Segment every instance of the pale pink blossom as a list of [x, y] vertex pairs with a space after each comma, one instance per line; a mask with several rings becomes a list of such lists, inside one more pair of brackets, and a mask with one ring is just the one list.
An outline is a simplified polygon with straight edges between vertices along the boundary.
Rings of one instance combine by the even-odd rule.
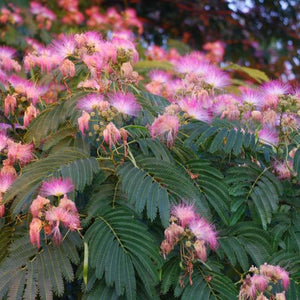
[[175, 116], [165, 114], [156, 118], [150, 127], [150, 133], [153, 139], [154, 138], [156, 137], [163, 138], [166, 133], [167, 136], [167, 143], [168, 147], [172, 147], [174, 143], [174, 141], [177, 135], [177, 133], [179, 129], [179, 119]]
[[133, 94], [128, 92], [128, 93], [117, 92], [115, 93], [110, 95], [110, 102], [113, 107], [114, 107], [121, 113], [127, 114], [132, 116], [136, 116], [140, 110], [141, 108], [140, 104], [137, 102]]
[[251, 278], [251, 282], [259, 292], [264, 292], [268, 285], [269, 281], [268, 277], [267, 277], [263, 275], [254, 274]]
[[174, 246], [174, 245], [169, 243], [167, 240], [163, 240], [161, 244], [160, 248], [165, 259], [166, 257], [172, 250]]
[[210, 123], [212, 119], [212, 114], [209, 110], [203, 109], [203, 104], [200, 99], [196, 98], [197, 97], [193, 97], [191, 98], [184, 98], [180, 100], [178, 104], [180, 105], [181, 109], [185, 112], [190, 116], [198, 120], [205, 122]]
[[50, 200], [46, 199], [48, 198], [41, 197], [39, 194], [36, 199], [34, 199], [30, 207], [30, 211], [34, 219], [35, 218], [41, 217], [41, 211], [46, 205], [50, 204]]
[[7, 138], [6, 134], [0, 132], [0, 151], [2, 151], [5, 147], [6, 149], [7, 144], [8, 136]]
[[198, 218], [190, 222], [189, 227], [192, 232], [196, 237], [198, 239], [203, 240], [209, 245], [211, 249], [216, 249], [216, 248], [218, 244], [217, 239], [217, 235], [216, 231], [214, 231], [213, 227], [203, 218]]
[[71, 78], [75, 76], [76, 69], [75, 68], [75, 64], [71, 61], [68, 59], [64, 59], [62, 63], [60, 64], [59, 69], [62, 74], [63, 77], [69, 77]]
[[34, 150], [33, 144], [26, 144], [16, 143], [9, 139], [7, 143], [8, 147], [8, 151], [7, 155], [9, 160], [13, 163], [17, 162], [19, 159], [20, 165], [24, 165], [28, 163], [33, 160], [34, 156], [33, 155], [33, 148]]
[[121, 134], [118, 128], [111, 122], [106, 126], [106, 127], [103, 132], [103, 138], [105, 143], [108, 144], [110, 149], [112, 149], [113, 145], [115, 148], [116, 143], [121, 140]]
[[32, 120], [36, 118], [39, 113], [39, 111], [31, 102], [30, 106], [28, 106], [24, 114], [23, 120], [25, 121], [23, 122], [25, 127], [27, 127]]
[[75, 187], [71, 179], [69, 178], [53, 178], [49, 180], [44, 182], [43, 183], [40, 192], [41, 196], [49, 196], [53, 195], [58, 197], [68, 193], [74, 191]]
[[167, 240], [169, 244], [174, 245], [176, 244], [179, 239], [179, 236], [184, 232], [184, 228], [183, 227], [178, 225], [174, 223], [172, 223], [166, 230], [165, 228], [164, 235], [166, 240]]
[[293, 171], [292, 173], [293, 167], [293, 163], [290, 161], [287, 162], [283, 161], [275, 161], [273, 164], [273, 166], [274, 170], [277, 175], [279, 179], [287, 179], [291, 178]]
[[104, 96], [102, 94], [96, 93], [92, 93], [94, 94], [90, 94], [84, 97], [79, 99], [78, 102], [77, 106], [78, 108], [88, 112], [91, 112], [96, 109], [100, 111], [101, 112], [106, 111], [110, 109], [110, 105], [109, 102], [104, 100]]
[[207, 251], [205, 246], [205, 242], [206, 241], [202, 240], [197, 239], [194, 244], [194, 248], [196, 252], [197, 257], [202, 261], [205, 262], [207, 258]]
[[15, 96], [9, 95], [7, 95], [4, 101], [4, 112], [5, 116], [8, 116], [10, 113], [14, 113], [14, 111], [17, 105], [17, 101]]
[[66, 193], [63, 198], [61, 198], [59, 202], [59, 206], [57, 206], [66, 210], [66, 211], [70, 211], [71, 212], [76, 213], [78, 212], [75, 204], [72, 200], [68, 199]]
[[197, 214], [195, 213], [195, 209], [193, 205], [184, 204], [181, 204], [174, 206], [172, 210], [171, 211], [171, 215], [175, 216], [180, 222], [180, 223], [183, 228], [188, 225], [189, 225], [190, 222], [197, 218]]
[[267, 144], [273, 145], [277, 145], [279, 140], [279, 137], [277, 132], [271, 129], [265, 128], [262, 129], [258, 131], [258, 136], [261, 142]]
[[89, 126], [90, 115], [85, 111], [83, 111], [81, 117], [78, 118], [78, 123], [79, 129], [81, 132], [83, 136], [86, 129], [88, 132]]
[[286, 290], [290, 282], [289, 276], [288, 272], [279, 266], [277, 266], [269, 265], [265, 263], [265, 264], [260, 266], [260, 273], [271, 278], [272, 279], [281, 280], [284, 288]]
[[37, 246], [38, 250], [40, 247], [40, 232], [42, 228], [42, 221], [38, 218], [33, 218], [30, 224], [29, 232], [30, 240], [31, 244], [35, 246]]

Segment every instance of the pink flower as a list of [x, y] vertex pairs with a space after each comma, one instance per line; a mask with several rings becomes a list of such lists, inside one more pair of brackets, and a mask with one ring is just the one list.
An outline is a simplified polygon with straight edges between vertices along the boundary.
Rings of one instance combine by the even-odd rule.
[[164, 135], [167, 134], [167, 143], [168, 147], [172, 147], [178, 131], [179, 129], [179, 119], [175, 116], [165, 114], [156, 118], [150, 127], [150, 133], [152, 137], [153, 138], [158, 137], [163, 138]]
[[78, 104], [77, 105], [78, 108], [88, 112], [91, 112], [96, 109], [100, 111], [101, 112], [106, 111], [110, 109], [110, 105], [109, 102], [105, 101], [103, 95], [96, 93], [92, 93], [94, 94], [90, 94], [78, 100]]
[[179, 204], [179, 205], [174, 206], [171, 212], [171, 214], [175, 216], [180, 222], [180, 223], [183, 228], [189, 224], [192, 221], [197, 218], [197, 216], [192, 205], [183, 204]]
[[211, 225], [203, 218], [198, 218], [192, 221], [191, 221], [189, 225], [190, 229], [197, 239], [203, 240], [207, 243], [209, 244], [210, 248], [214, 250], [217, 246], [218, 245], [217, 238], [217, 234], [213, 229]]
[[10, 95], [7, 95], [7, 96], [4, 101], [4, 112], [5, 116], [7, 116], [11, 113], [13, 113], [17, 105], [17, 101], [15, 97]]
[[[293, 168], [292, 162], [275, 161], [273, 165], [274, 170], [276, 174], [277, 174], [279, 179], [289, 179], [291, 176], [292, 175], [291, 171]], [[288, 167], [287, 165], [288, 162]]]
[[205, 245], [205, 241], [203, 240], [199, 240], [197, 239], [194, 244], [194, 248], [196, 252], [197, 257], [204, 262], [206, 261], [207, 257], [207, 251]]
[[273, 145], [277, 145], [279, 140], [278, 133], [273, 130], [266, 128], [265, 128], [258, 131], [258, 136], [261, 142], [267, 144]]
[[164, 232], [165, 238], [168, 242], [169, 244], [174, 245], [176, 244], [179, 239], [179, 236], [184, 232], [184, 228], [174, 223], [172, 223]]
[[111, 122], [106, 126], [106, 127], [103, 132], [104, 143], [108, 144], [110, 149], [114, 146], [115, 146], [116, 143], [121, 140], [121, 134], [117, 127]]
[[0, 176], [0, 193], [5, 193], [10, 187], [16, 179], [16, 178], [15, 174], [9, 173], [1, 173]]
[[55, 245], [59, 245], [61, 243], [62, 237], [59, 226], [59, 221], [52, 229], [52, 235], [53, 241]]
[[36, 218], [41, 217], [40, 215], [41, 211], [44, 207], [46, 205], [50, 204], [50, 200], [47, 199], [38, 195], [36, 199], [34, 199], [30, 207], [30, 211], [33, 217]]
[[4, 133], [0, 132], [0, 151], [2, 151], [5, 147], [6, 149], [8, 137]]
[[78, 118], [79, 131], [80, 130], [82, 134], [83, 135], [84, 135], [84, 131], [89, 129], [89, 124], [90, 116], [87, 112], [83, 111], [81, 117]]
[[220, 89], [223, 88], [229, 84], [230, 80], [229, 75], [224, 72], [217, 68], [218, 67], [211, 66], [203, 76], [204, 81], [210, 85], [214, 88]]
[[152, 70], [149, 74], [150, 79], [153, 81], [160, 83], [165, 83], [171, 80], [171, 75], [168, 73], [164, 71], [160, 70]]
[[38, 218], [33, 218], [30, 224], [29, 234], [30, 236], [30, 241], [34, 246], [36, 245], [39, 250], [40, 246], [40, 232], [42, 228], [42, 221]]
[[203, 109], [203, 105], [200, 99], [194, 97], [192, 98], [183, 98], [179, 103], [180, 106], [183, 111], [187, 112], [187, 114], [196, 119], [205, 122], [210, 123], [212, 119], [212, 113], [207, 110]]
[[31, 103], [29, 107], [28, 106], [24, 114], [24, 126], [27, 127], [32, 120], [36, 118], [39, 113], [39, 110]]
[[250, 89], [251, 88], [244, 90], [241, 96], [241, 99], [243, 103], [247, 103], [252, 105], [258, 108], [261, 108], [263, 104], [262, 101], [262, 97], [261, 93], [256, 90]]
[[43, 184], [40, 191], [41, 195], [45, 196], [49, 196], [53, 195], [59, 197], [70, 192], [74, 191], [75, 187], [70, 178], [53, 178], [48, 181], [44, 182], [43, 183]]
[[288, 286], [290, 281], [288, 272], [287, 272], [282, 268], [279, 266], [277, 266], [269, 265], [265, 263], [265, 264], [260, 266], [260, 272], [261, 274], [271, 278], [271, 279], [282, 280], [282, 284], [285, 290], [286, 290]]
[[75, 68], [75, 64], [71, 61], [68, 59], [64, 59], [62, 63], [60, 64], [59, 69], [61, 72], [63, 77], [71, 77], [71, 78], [75, 76], [75, 72], [76, 72]]
[[33, 153], [33, 144], [26, 144], [16, 143], [11, 140], [8, 140], [7, 145], [8, 143], [8, 159], [13, 163], [17, 162], [19, 160], [22, 166], [30, 162], [33, 158], [34, 157], [32, 151]]
[[67, 211], [74, 212], [72, 213], [76, 213], [78, 212], [75, 204], [72, 200], [68, 199], [66, 193], [63, 198], [59, 200], [59, 205], [58, 207], [62, 208]]
[[139, 55], [134, 45], [131, 41], [123, 39], [119, 37], [115, 37], [112, 39], [112, 43], [116, 48], [119, 52], [125, 52], [129, 57], [131, 61], [136, 62], [139, 60]]
[[136, 116], [141, 108], [140, 104], [138, 103], [137, 102], [133, 94], [129, 93], [126, 93], [118, 92], [111, 95], [110, 98], [111, 105], [114, 107], [121, 113], [127, 114], [132, 116]]
[[163, 240], [160, 247], [164, 257], [165, 259], [167, 255], [172, 251], [173, 247], [174, 246], [167, 241], [168, 240]]
[[53, 41], [51, 46], [54, 52], [58, 54], [60, 57], [64, 59], [69, 57], [70, 56], [74, 55], [74, 54], [76, 50], [76, 43], [73, 35], [61, 35], [59, 39], [54, 41]]
[[251, 283], [255, 286], [258, 291], [263, 292], [264, 292], [268, 285], [269, 281], [267, 277], [263, 275], [254, 274], [251, 279]]

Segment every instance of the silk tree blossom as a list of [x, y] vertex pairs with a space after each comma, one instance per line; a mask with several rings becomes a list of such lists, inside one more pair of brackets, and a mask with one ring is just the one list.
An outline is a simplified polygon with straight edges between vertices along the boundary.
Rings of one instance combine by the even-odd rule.
[[140, 104], [138, 103], [137, 102], [133, 94], [128, 92], [128, 93], [117, 92], [115, 93], [110, 95], [110, 102], [113, 107], [114, 107], [121, 113], [127, 114], [131, 116], [137, 116], [137, 115], [141, 108]]
[[[259, 269], [252, 266], [249, 271], [252, 275], [248, 273], [246, 277], [243, 281], [240, 289], [239, 296], [239, 300], [265, 300], [272, 299], [285, 300], [285, 292], [277, 293], [280, 289], [280, 282], [285, 291], [287, 289], [290, 281], [288, 273], [282, 268], [278, 266], [269, 265], [265, 263], [264, 265], [261, 265]], [[266, 298], [265, 294], [269, 296], [271, 298]]]
[[7, 144], [8, 146], [8, 151], [7, 156], [10, 162], [13, 163], [19, 161], [21, 165], [25, 165], [34, 159], [33, 152], [34, 147], [33, 144], [24, 144], [13, 142], [12, 140], [8, 140]]
[[0, 46], [0, 65], [1, 69], [8, 71], [12, 71], [13, 70], [17, 72], [21, 71], [21, 67], [19, 63], [15, 60], [13, 58], [16, 52], [16, 50], [12, 48], [5, 46]]
[[128, 56], [132, 62], [138, 62], [139, 58], [139, 55], [134, 45], [131, 41], [123, 39], [118, 37], [114, 37], [111, 42], [115, 46], [118, 51], [119, 54], [117, 55], [120, 55], [120, 53], [124, 54]]
[[78, 118], [78, 123], [79, 129], [81, 132], [83, 136], [86, 129], [87, 132], [89, 128], [89, 124], [90, 116], [86, 111], [82, 111], [82, 113], [81, 117]]
[[110, 109], [110, 105], [109, 102], [104, 100], [104, 96], [102, 94], [96, 93], [92, 93], [94, 94], [90, 94], [84, 97], [79, 99], [77, 104], [77, 108], [78, 108], [85, 111], [90, 113], [91, 112], [94, 110], [97, 110], [101, 112], [106, 111]]
[[4, 194], [11, 186], [16, 179], [16, 175], [11, 173], [0, 173], [0, 194]]
[[42, 209], [46, 206], [50, 204], [50, 200], [46, 198], [42, 197], [39, 194], [36, 199], [34, 199], [30, 207], [30, 211], [34, 219], [35, 218], [42, 217], [43, 211], [42, 213]]
[[202, 100], [195, 97], [191, 97], [193, 98], [184, 98], [182, 99], [178, 102], [181, 109], [185, 112], [190, 116], [198, 120], [205, 122], [210, 123], [212, 119], [212, 113], [209, 111], [202, 108], [203, 106], [201, 101]]
[[6, 149], [7, 143], [8, 138], [7, 135], [1, 132], [0, 133], [0, 151], [2, 151], [5, 147]]
[[35, 119], [39, 113], [39, 111], [31, 102], [30, 106], [28, 106], [24, 114], [23, 121], [24, 119], [23, 123], [25, 127], [27, 127], [31, 121]]
[[74, 38], [74, 35], [66, 35], [62, 34], [64, 35], [60, 35], [59, 39], [53, 41], [51, 46], [50, 46], [54, 53], [58, 54], [62, 59], [65, 59], [69, 57], [74, 55], [76, 51], [76, 42]]
[[279, 266], [275, 266], [269, 265], [265, 263], [266, 264], [261, 265], [260, 268], [260, 273], [271, 278], [273, 280], [281, 280], [282, 284], [284, 289], [287, 290], [288, 287], [290, 282], [289, 276], [288, 272]]
[[216, 249], [218, 245], [217, 238], [217, 234], [216, 232], [210, 224], [203, 218], [197, 218], [190, 222], [189, 226], [191, 231], [196, 237], [196, 238], [204, 241], [209, 245], [212, 250]]
[[43, 183], [40, 192], [41, 195], [46, 197], [51, 195], [59, 197], [63, 195], [71, 192], [74, 191], [75, 187], [71, 179], [69, 178], [53, 178], [49, 180], [44, 182]]
[[43, 225], [42, 221], [38, 218], [33, 218], [30, 224], [29, 228], [29, 232], [30, 240], [31, 244], [35, 246], [39, 249], [40, 247], [40, 233], [42, 229]]
[[263, 104], [263, 102], [262, 95], [260, 91], [248, 88], [249, 89], [244, 90], [241, 95], [241, 100], [243, 104], [248, 104], [252, 105], [256, 108], [262, 108]]
[[59, 69], [63, 77], [70, 77], [70, 78], [74, 77], [76, 72], [75, 65], [72, 61], [68, 59], [64, 59], [61, 64], [60, 63]]
[[195, 207], [192, 205], [184, 204], [180, 204], [175, 206], [174, 206], [172, 210], [171, 211], [171, 215], [172, 215], [178, 219], [180, 223], [183, 228], [190, 224], [191, 221], [195, 220], [197, 216], [195, 212]]
[[291, 161], [275, 161], [273, 164], [273, 168], [279, 179], [290, 179], [293, 174], [293, 162]]
[[228, 74], [222, 71], [218, 68], [214, 66], [211, 66], [205, 73], [203, 76], [203, 80], [214, 88], [219, 89], [226, 87], [230, 82], [230, 78]]
[[17, 101], [15, 96], [11, 95], [8, 94], [5, 99], [4, 102], [4, 112], [5, 116], [8, 116], [9, 114], [13, 114], [17, 105]]
[[165, 134], [166, 135], [167, 143], [168, 147], [172, 147], [173, 145], [179, 129], [179, 119], [175, 116], [170, 115], [166, 114], [163, 114], [155, 119], [149, 129], [152, 138], [158, 137], [162, 139], [164, 139]]
[[277, 145], [279, 141], [279, 137], [277, 132], [273, 129], [265, 128], [262, 129], [258, 131], [258, 136], [261, 142], [266, 144], [273, 145]]
[[115, 146], [118, 141], [121, 141], [121, 134], [119, 129], [111, 122], [106, 126], [106, 127], [103, 132], [103, 138], [105, 143], [108, 144], [110, 149]]
[[37, 102], [39, 97], [43, 95], [47, 90], [47, 88], [48, 87], [35, 85], [34, 83], [23, 78], [21, 78], [15, 75], [11, 75], [8, 79], [9, 83], [14, 87], [16, 93], [19, 94], [24, 95], [35, 105]]

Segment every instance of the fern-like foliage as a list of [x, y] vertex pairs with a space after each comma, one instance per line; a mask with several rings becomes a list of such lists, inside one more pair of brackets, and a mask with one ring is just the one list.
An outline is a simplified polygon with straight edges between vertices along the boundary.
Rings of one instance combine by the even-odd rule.
[[64, 240], [62, 244], [58, 247], [52, 244], [46, 245], [38, 251], [29, 241], [28, 232], [15, 239], [9, 248], [8, 252], [8, 256], [4, 259], [0, 265], [0, 294], [1, 300], [6, 294], [8, 299], [36, 299], [38, 294], [41, 299], [53, 299], [53, 292], [58, 296], [62, 296], [64, 292], [64, 279], [69, 282], [74, 281], [74, 274], [72, 264], [78, 264], [80, 260], [78, 253], [78, 249], [81, 245], [81, 239], [77, 233], [69, 233]]
[[207, 150], [211, 153], [219, 152], [223, 152], [228, 154], [231, 153], [237, 156], [247, 149], [254, 151], [258, 149], [257, 139], [256, 139], [254, 134], [249, 133], [247, 129], [240, 128], [239, 124], [223, 120], [215, 120], [213, 124], [209, 124], [201, 122], [197, 122], [191, 123], [183, 128], [189, 136], [185, 139], [184, 144], [188, 146], [199, 147]]
[[137, 212], [141, 212], [147, 206], [147, 215], [151, 220], [155, 219], [158, 210], [163, 225], [168, 226], [170, 204], [173, 199], [181, 199], [193, 202], [200, 208], [203, 215], [210, 217], [210, 210], [205, 198], [194, 184], [184, 169], [167, 161], [149, 157], [139, 156], [134, 163], [128, 162], [118, 168], [118, 173], [120, 177], [122, 185], [122, 188], [128, 196], [130, 202], [133, 203]]
[[152, 288], [158, 283], [158, 273], [161, 263], [161, 257], [159, 256], [157, 244], [153, 236], [149, 233], [144, 225], [136, 219], [131, 211], [123, 207], [117, 207], [113, 209], [107, 207], [95, 219], [94, 223], [90, 226], [85, 235], [85, 238], [89, 246], [90, 260], [89, 258], [90, 267], [95, 270], [95, 275], [98, 279], [105, 278], [105, 282], [107, 286], [113, 286], [118, 296], [125, 294], [127, 299], [136, 299], [137, 287], [136, 274], [141, 279], [149, 295], [151, 295]]
[[252, 163], [248, 163], [247, 165], [242, 165], [228, 169], [226, 180], [230, 187], [230, 193], [232, 197], [232, 202], [231, 209], [234, 216], [231, 221], [231, 225], [238, 221], [242, 214], [246, 212], [247, 205], [254, 220], [261, 222], [263, 228], [266, 229], [268, 224], [270, 224], [273, 214], [277, 211], [280, 197], [283, 190], [280, 182], [267, 168], [263, 169]]
[[250, 267], [252, 263], [258, 266], [268, 261], [272, 253], [271, 238], [269, 234], [258, 226], [251, 222], [241, 222], [243, 223], [238, 223], [233, 226], [226, 229], [220, 232], [219, 243], [220, 241], [220, 250], [219, 248], [218, 253], [222, 258], [224, 254], [233, 266], [240, 266], [243, 271], [247, 271]]

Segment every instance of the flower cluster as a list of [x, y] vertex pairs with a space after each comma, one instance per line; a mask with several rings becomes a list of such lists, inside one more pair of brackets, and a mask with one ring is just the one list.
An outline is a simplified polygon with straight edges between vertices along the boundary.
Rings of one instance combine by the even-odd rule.
[[[39, 248], [40, 248], [40, 235], [42, 228], [46, 238], [51, 236], [54, 243], [56, 244], [60, 244], [62, 237], [60, 226], [61, 225], [71, 231], [78, 230], [80, 229], [80, 221], [77, 209], [75, 203], [67, 197], [67, 193], [68, 193], [74, 190], [74, 185], [70, 179], [53, 178], [52, 180], [44, 182], [41, 188], [40, 193], [33, 201], [30, 207], [30, 211], [33, 218], [30, 224], [29, 233], [31, 243]], [[58, 206], [52, 205], [47, 196], [56, 196], [58, 199]]]
[[243, 281], [240, 289], [239, 298], [241, 300], [266, 300], [270, 299], [281, 300], [285, 300], [285, 291], [278, 293], [278, 288], [276, 287], [282, 286], [284, 290], [287, 290], [290, 281], [289, 279], [289, 275], [282, 267], [270, 265], [266, 264], [260, 266], [259, 269], [255, 267], [251, 267], [249, 271], [250, 272]]
[[186, 272], [185, 275], [189, 274], [190, 282], [192, 285], [191, 277], [193, 270], [193, 264], [198, 260], [205, 262], [207, 259], [207, 249], [215, 250], [218, 247], [217, 234], [212, 225], [208, 223], [205, 219], [195, 212], [195, 208], [191, 205], [184, 204], [180, 204], [172, 208], [169, 227], [164, 232], [165, 239], [161, 242], [161, 250], [164, 257], [165, 257], [173, 250], [175, 246], [179, 244], [182, 263]]

